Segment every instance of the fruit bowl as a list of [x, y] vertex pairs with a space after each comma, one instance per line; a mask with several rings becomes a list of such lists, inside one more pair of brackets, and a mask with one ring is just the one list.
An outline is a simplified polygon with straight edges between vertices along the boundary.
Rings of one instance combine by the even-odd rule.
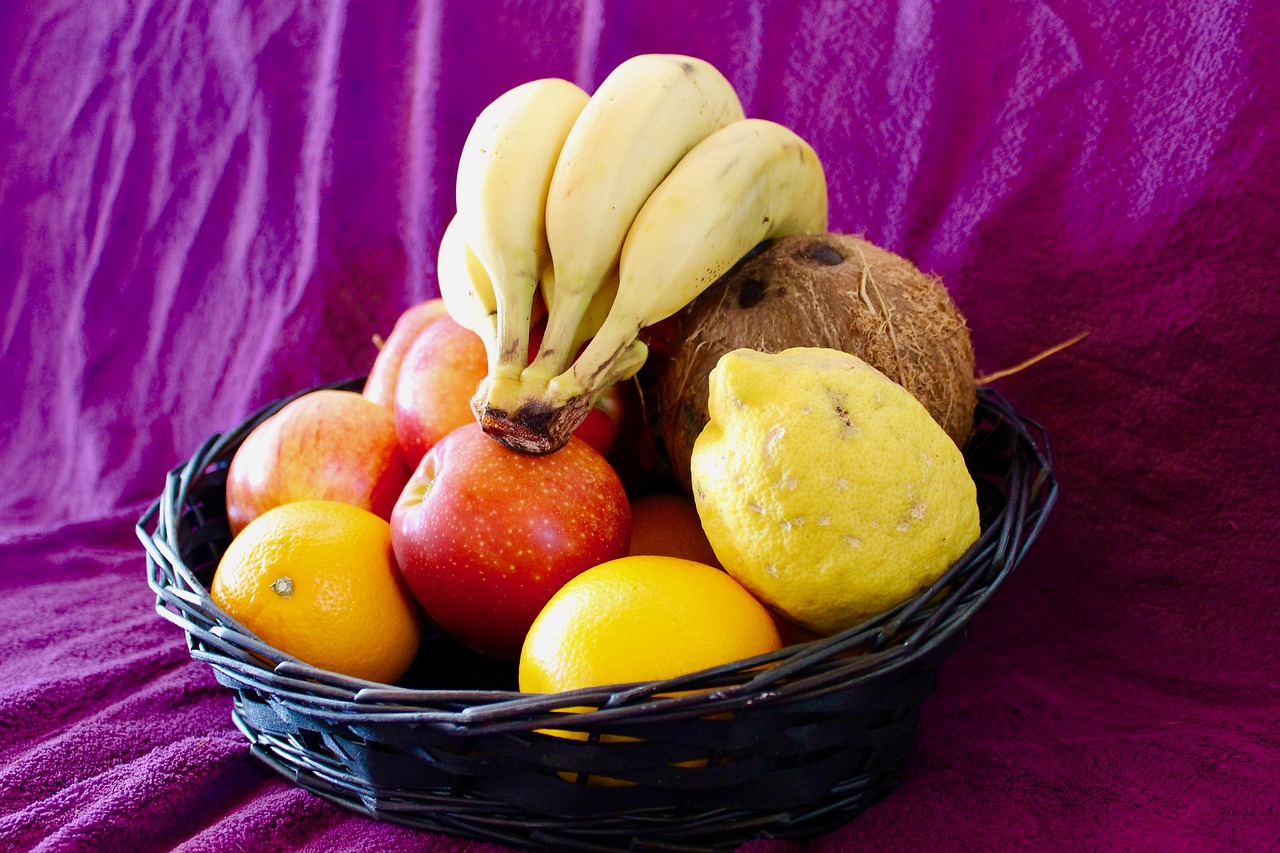
[[[293, 397], [269, 405], [230, 432], [209, 437], [189, 461], [170, 472], [163, 492], [137, 523], [158, 614], [183, 629], [192, 658], [207, 663], [234, 696], [233, 721], [248, 739], [252, 753], [289, 780], [337, 804], [376, 819], [472, 838], [537, 849], [731, 849], [755, 837], [808, 840], [842, 825], [898, 786], [915, 741], [921, 703], [934, 688], [937, 666], [961, 644], [973, 615], [1022, 559], [1047, 518], [1058, 494], [1047, 439], [1041, 427], [1022, 417], [997, 393], [983, 388], [965, 458], [978, 487], [983, 532], [973, 547], [934, 584], [908, 601], [840, 634], [669, 680], [538, 695], [517, 692], [514, 668], [480, 657], [439, 633], [427, 636], [413, 668], [396, 686], [363, 681], [310, 667], [261, 642], [212, 603], [207, 589], [220, 556], [231, 540], [224, 498], [228, 462], [249, 431]], [[362, 379], [321, 386], [359, 390]]]

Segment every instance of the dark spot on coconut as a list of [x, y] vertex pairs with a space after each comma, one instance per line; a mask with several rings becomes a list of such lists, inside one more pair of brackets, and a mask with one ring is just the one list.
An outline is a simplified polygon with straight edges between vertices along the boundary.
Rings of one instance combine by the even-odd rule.
[[748, 309], [758, 304], [764, 298], [766, 290], [766, 284], [759, 279], [747, 278], [740, 283], [738, 294], [738, 307], [742, 309]]
[[826, 266], [834, 266], [838, 265], [844, 261], [844, 257], [833, 247], [825, 243], [819, 243], [807, 248], [804, 256], [809, 260], [818, 264]]
[[686, 61], [682, 61], [680, 64], [681, 69], [687, 74], [692, 75], [695, 70], [694, 66], [690, 63]]

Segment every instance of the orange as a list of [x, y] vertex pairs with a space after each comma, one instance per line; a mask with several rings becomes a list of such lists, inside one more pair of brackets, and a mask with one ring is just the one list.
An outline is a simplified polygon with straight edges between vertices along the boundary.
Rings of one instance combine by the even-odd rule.
[[719, 563], [701, 525], [694, 500], [691, 496], [670, 494], [653, 494], [631, 501], [632, 521], [632, 536], [629, 554], [678, 557], [718, 567]]
[[419, 611], [399, 573], [393, 553], [389, 522], [366, 510], [333, 501], [300, 501], [273, 508], [249, 523], [232, 542], [219, 563], [210, 590], [215, 603], [269, 645], [308, 664], [337, 673], [376, 682], [391, 683], [403, 675], [415, 657], [422, 637]]
[[528, 631], [519, 664], [519, 687], [526, 693], [550, 693], [603, 685], [664, 679], [780, 649], [780, 637], [769, 612], [730, 576], [716, 568], [691, 561], [663, 556], [629, 556], [596, 566], [570, 580], [549, 601]]

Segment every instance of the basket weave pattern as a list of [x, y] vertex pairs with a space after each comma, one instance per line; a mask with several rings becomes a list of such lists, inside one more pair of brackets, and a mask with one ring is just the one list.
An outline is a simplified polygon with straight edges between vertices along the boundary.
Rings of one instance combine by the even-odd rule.
[[[229, 433], [211, 436], [188, 462], [169, 473], [164, 492], [137, 523], [158, 614], [184, 629], [191, 656], [212, 666], [217, 680], [234, 692], [233, 718], [255, 755], [285, 777], [338, 804], [378, 819], [528, 848], [728, 850], [756, 836], [808, 840], [843, 824], [898, 785], [915, 739], [921, 703], [933, 689], [937, 665], [962, 642], [970, 618], [1025, 555], [1057, 497], [1044, 430], [1020, 417], [999, 395], [984, 389], [966, 459], [977, 484], [984, 531], [978, 541], [938, 582], [909, 601], [839, 635], [669, 680], [543, 696], [517, 693], [513, 668], [477, 657], [438, 632], [427, 636], [417, 662], [399, 686], [373, 684], [313, 668], [262, 643], [211, 602], [207, 585], [230, 536], [224, 500], [227, 464], [247, 433], [293, 398], [274, 402]], [[359, 388], [357, 380], [323, 387]]]

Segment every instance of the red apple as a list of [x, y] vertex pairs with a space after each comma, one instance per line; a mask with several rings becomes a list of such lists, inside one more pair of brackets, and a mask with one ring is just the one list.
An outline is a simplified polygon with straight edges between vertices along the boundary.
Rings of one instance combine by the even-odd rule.
[[380, 348], [371, 368], [362, 392], [365, 397], [390, 409], [394, 408], [396, 380], [405, 356], [416, 337], [426, 326], [447, 313], [443, 300], [439, 298], [433, 298], [416, 304], [405, 310], [398, 318], [392, 330]]
[[487, 355], [481, 338], [446, 315], [429, 324], [417, 335], [405, 356], [397, 380], [395, 396], [395, 424], [400, 443], [410, 466], [416, 465], [430, 447], [456, 428], [476, 421], [469, 402], [487, 372]]
[[530, 624], [553, 594], [568, 580], [591, 567], [627, 554], [631, 529], [630, 509], [621, 481], [603, 457], [576, 437], [559, 451], [543, 456], [528, 456], [507, 449], [486, 435], [475, 422], [450, 433], [426, 453], [391, 515], [392, 544], [404, 578], [423, 608], [442, 628], [480, 652], [503, 660], [516, 661]]
[[399, 449], [393, 413], [353, 391], [319, 390], [295, 399], [254, 429], [245, 439], [230, 462], [226, 491], [228, 518], [234, 535], [252, 520], [273, 507], [294, 501], [316, 499], [349, 503], [388, 518], [412, 470]]

